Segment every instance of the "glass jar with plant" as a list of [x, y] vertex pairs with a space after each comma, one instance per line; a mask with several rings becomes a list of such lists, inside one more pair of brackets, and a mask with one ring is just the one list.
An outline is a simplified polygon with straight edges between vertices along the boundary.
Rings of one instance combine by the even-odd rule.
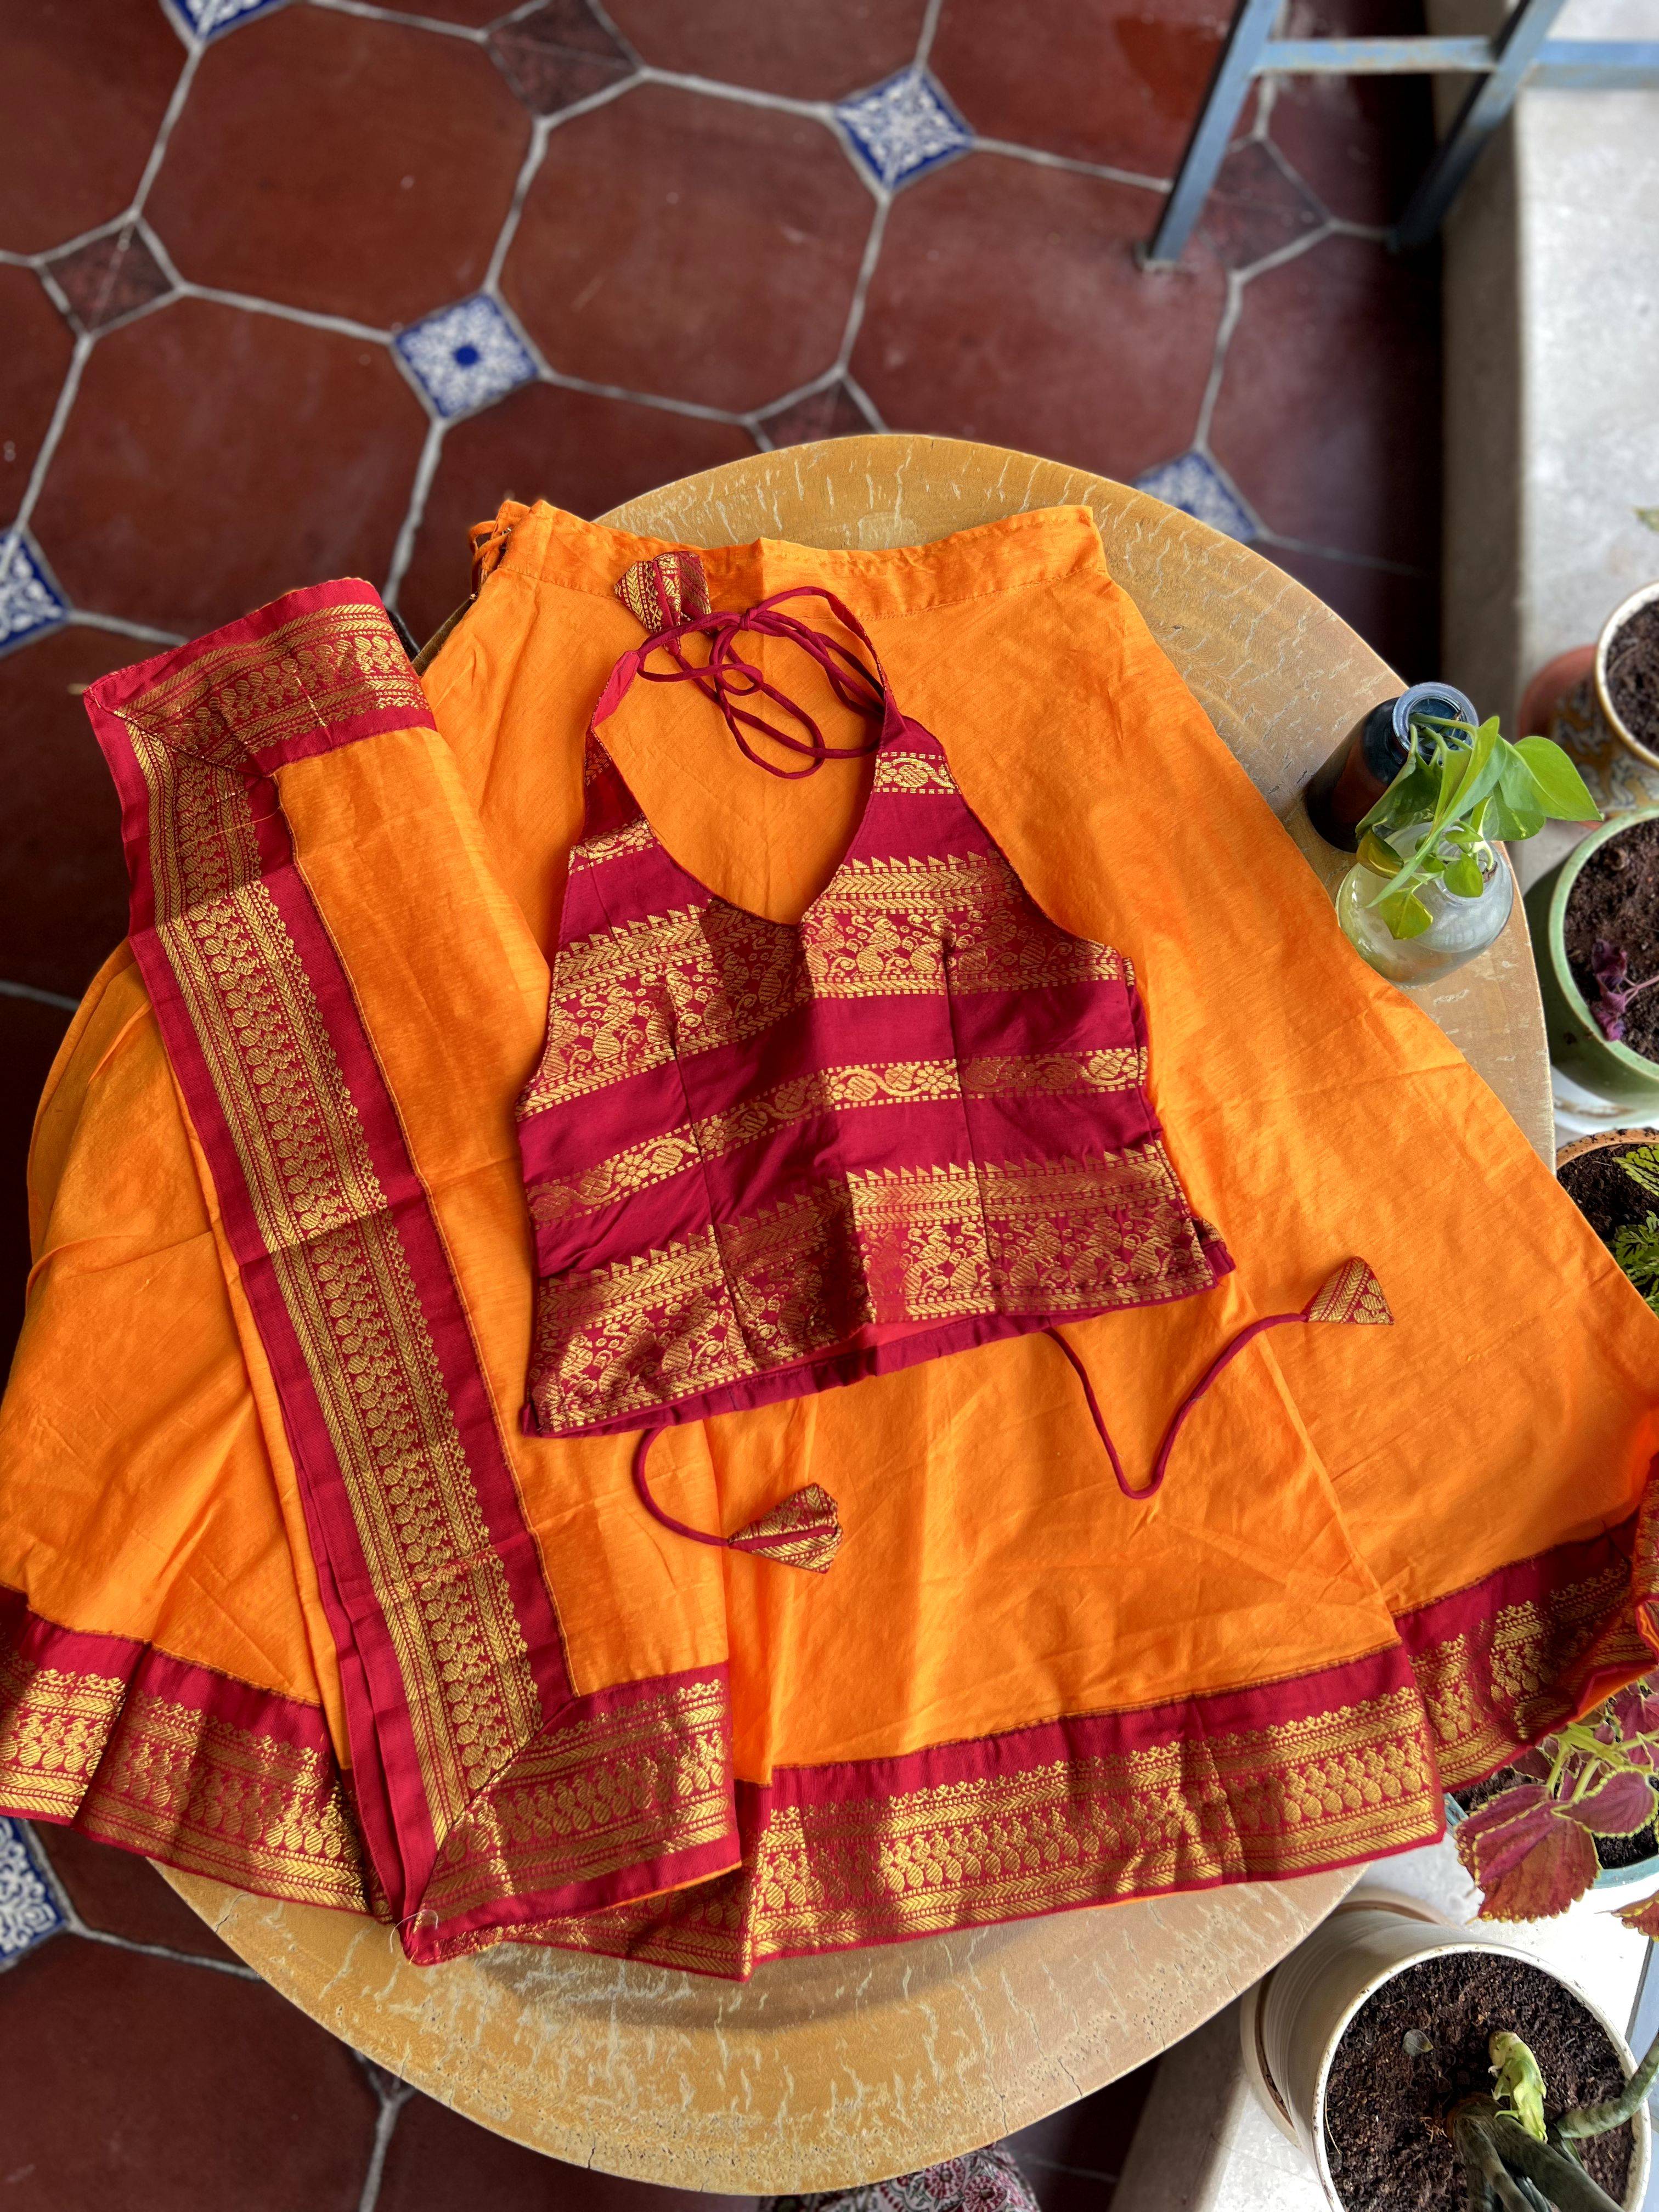
[[1531, 837], [1549, 820], [1598, 821], [1599, 811], [1571, 759], [1558, 744], [1538, 736], [1511, 743], [1502, 737], [1496, 716], [1479, 725], [1424, 713], [1412, 718], [1403, 769], [1361, 821], [1357, 862], [1339, 889], [1336, 910], [1345, 933], [1368, 963], [1395, 982], [1423, 982], [1449, 972], [1490, 945], [1504, 926], [1513, 902], [1513, 876], [1498, 845]]

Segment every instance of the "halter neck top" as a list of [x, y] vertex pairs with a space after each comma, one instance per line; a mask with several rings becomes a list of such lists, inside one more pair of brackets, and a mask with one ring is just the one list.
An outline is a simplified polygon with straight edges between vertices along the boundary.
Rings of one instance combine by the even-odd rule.
[[[878, 731], [873, 782], [846, 856], [797, 923], [744, 912], [698, 883], [663, 847], [596, 732], [653, 651], [666, 644], [690, 681], [720, 665], [683, 659], [684, 634], [723, 618], [692, 618], [619, 662], [589, 728], [585, 830], [573, 853], [551, 975], [546, 1048], [517, 1109], [538, 1285], [526, 1429], [560, 1437], [650, 1429], [795, 1396], [1054, 1324], [1206, 1291], [1232, 1266], [1217, 1232], [1188, 1207], [1146, 1091], [1146, 1025], [1133, 971], [1119, 951], [1069, 933], [1042, 912], [962, 795], [938, 740], [898, 709], [876, 663], [860, 704]], [[781, 617], [817, 659], [840, 649]], [[726, 624], [769, 629], [772, 600]], [[869, 647], [854, 619], [836, 602], [837, 617]]]

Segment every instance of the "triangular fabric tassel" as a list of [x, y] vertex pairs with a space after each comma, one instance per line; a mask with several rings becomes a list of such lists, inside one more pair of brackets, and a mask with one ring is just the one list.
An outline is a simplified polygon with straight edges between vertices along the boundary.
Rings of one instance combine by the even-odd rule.
[[726, 1540], [729, 1548], [759, 1553], [778, 1562], [820, 1574], [828, 1571], [840, 1547], [842, 1537], [836, 1499], [820, 1486], [813, 1482], [792, 1493], [780, 1504]]
[[1221, 1351], [1174, 1413], [1164, 1435], [1149, 1481], [1138, 1489], [1130, 1486], [1107, 1428], [1085, 1369], [1076, 1353], [1054, 1328], [1048, 1330], [1081, 1379], [1090, 1413], [1107, 1453], [1118, 1486], [1125, 1496], [1139, 1502], [1152, 1498], [1162, 1486], [1176, 1441], [1190, 1412], [1237, 1355], [1265, 1330], [1291, 1323], [1334, 1323], [1364, 1326], [1393, 1326], [1394, 1317], [1376, 1273], [1363, 1258], [1352, 1255], [1331, 1273], [1301, 1310], [1262, 1316], [1245, 1325]]
[[635, 1449], [632, 1471], [635, 1492], [653, 1517], [672, 1532], [706, 1546], [743, 1551], [781, 1564], [817, 1573], [827, 1572], [839, 1549], [842, 1535], [836, 1499], [817, 1482], [805, 1486], [728, 1538], [695, 1528], [664, 1511], [651, 1494], [646, 1478], [646, 1463], [651, 1444], [663, 1429], [660, 1425], [643, 1431]]

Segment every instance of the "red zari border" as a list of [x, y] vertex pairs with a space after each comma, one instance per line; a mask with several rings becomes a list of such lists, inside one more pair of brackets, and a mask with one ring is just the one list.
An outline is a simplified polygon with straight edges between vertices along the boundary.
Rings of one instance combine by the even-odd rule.
[[192, 645], [112, 675], [88, 690], [87, 705], [120, 792], [132, 895], [132, 945], [219, 1196], [222, 1219], [276, 1385], [341, 1668], [358, 1817], [379, 1882], [411, 1958], [432, 1959], [443, 1941], [489, 1929], [506, 1911], [579, 1911], [718, 1872], [737, 1861], [726, 1692], [719, 1674], [683, 1675], [579, 1698], [570, 1686], [557, 1620], [447, 1254], [350, 986], [295, 856], [276, 772], [292, 762], [389, 732], [433, 728], [430, 710], [376, 594], [350, 580], [296, 592]]

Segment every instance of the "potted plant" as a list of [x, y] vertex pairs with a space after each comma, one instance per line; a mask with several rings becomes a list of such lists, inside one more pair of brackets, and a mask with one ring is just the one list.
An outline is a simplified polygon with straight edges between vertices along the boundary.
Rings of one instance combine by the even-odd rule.
[[1450, 971], [1492, 944], [1508, 918], [1513, 898], [1513, 877], [1498, 843], [1531, 837], [1549, 820], [1598, 821], [1600, 812], [1569, 756], [1550, 739], [1530, 736], [1514, 744], [1502, 738], [1496, 717], [1481, 724], [1419, 712], [1412, 719], [1404, 767], [1361, 820], [1357, 861], [1338, 891], [1337, 909], [1343, 930], [1370, 964], [1396, 982], [1420, 982]]
[[1640, 760], [1659, 767], [1659, 580], [1638, 588], [1616, 608], [1601, 631], [1595, 650], [1593, 670], [1595, 696], [1608, 726]]
[[1265, 2086], [1282, 2106], [1335, 2212], [1365, 2212], [1382, 2203], [1393, 2212], [1633, 2212], [1645, 2197], [1651, 2135], [1644, 2103], [1659, 2070], [1659, 2043], [1637, 2068], [1618, 2028], [1565, 1979], [1485, 1930], [1434, 1928], [1378, 1904], [1340, 1909], [1275, 1971], [1261, 1998], [1259, 2033]]
[[1640, 1108], [1659, 1099], [1659, 991], [1649, 994], [1648, 984], [1659, 980], [1659, 806], [1619, 812], [1593, 831], [1527, 892], [1526, 905], [1543, 995], [1553, 1061], [1569, 1076], [1613, 1103]]

